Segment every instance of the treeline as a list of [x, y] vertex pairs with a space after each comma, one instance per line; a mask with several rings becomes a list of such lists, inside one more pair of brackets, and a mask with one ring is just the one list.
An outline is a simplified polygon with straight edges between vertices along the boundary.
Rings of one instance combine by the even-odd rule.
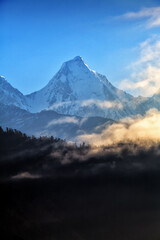
[[84, 143], [78, 146], [75, 144], [67, 143], [67, 141], [59, 138], [54, 138], [53, 136], [49, 137], [45, 136], [36, 138], [35, 136], [27, 136], [26, 134], [19, 131], [15, 129], [7, 128], [4, 130], [0, 126], [0, 177], [6, 177], [15, 175], [25, 171], [35, 174], [51, 174], [56, 177], [62, 167], [63, 163], [78, 161], [80, 156], [85, 156], [91, 147]]
[[17, 144], [25, 145], [26, 146], [30, 145], [33, 146], [33, 145], [35, 146], [41, 144], [39, 145], [43, 145], [51, 143], [57, 143], [62, 144], [66, 141], [59, 138], [54, 138], [53, 136], [49, 137], [45, 136], [37, 138], [33, 135], [32, 136], [28, 136], [24, 133], [15, 129], [7, 128], [5, 129], [7, 130], [3, 130], [1, 126], [0, 129], [0, 141], [4, 142], [3, 143], [3, 147], [1, 146], [3, 150], [6, 149], [8, 149], [10, 147], [17, 147]]
[[11, 178], [20, 174], [26, 173], [32, 175], [58, 177], [63, 176], [78, 176], [103, 175], [108, 176], [112, 174], [116, 175], [120, 174], [124, 176], [144, 172], [153, 172], [155, 173], [160, 171], [160, 160], [159, 156], [160, 148], [160, 144], [151, 144], [148, 148], [144, 144], [140, 144], [132, 142], [116, 143], [111, 146], [100, 146], [102, 147], [91, 146], [84, 143], [77, 145], [73, 143], [69, 143], [66, 141], [59, 138], [49, 137], [41, 137], [37, 138], [34, 136], [29, 136], [16, 130], [7, 128], [5, 131], [0, 127], [0, 179]]

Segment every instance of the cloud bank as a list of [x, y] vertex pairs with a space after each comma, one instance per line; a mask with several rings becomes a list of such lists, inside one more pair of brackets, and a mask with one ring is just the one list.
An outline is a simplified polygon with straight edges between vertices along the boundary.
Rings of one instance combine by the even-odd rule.
[[155, 109], [152, 109], [147, 112], [145, 116], [135, 116], [135, 118], [127, 118], [123, 119], [119, 122], [111, 125], [106, 129], [101, 132], [101, 134], [87, 134], [79, 136], [78, 139], [79, 142], [85, 141], [91, 144], [98, 145], [96, 146], [105, 145], [111, 145], [116, 144], [120, 142], [126, 143], [131, 141], [138, 144], [146, 146], [157, 142], [160, 141], [160, 112]]
[[18, 179], [16, 180], [21, 179], [36, 179], [41, 177], [38, 175], [33, 175], [28, 172], [22, 172], [24, 173], [20, 173], [12, 177], [12, 179], [16, 179], [14, 180]]
[[131, 91], [131, 93], [137, 96], [141, 95], [146, 97], [154, 95], [160, 87], [160, 36], [155, 35], [154, 37], [148, 39], [140, 44], [138, 48], [139, 54], [139, 56], [137, 60], [129, 65], [128, 67], [131, 71], [132, 72], [129, 78], [125, 79], [122, 80], [119, 86], [120, 88]]
[[77, 106], [82, 107], [88, 107], [94, 105], [102, 109], [111, 109], [109, 108], [118, 109], [122, 109], [123, 107], [123, 106], [120, 102], [116, 101], [103, 101], [96, 99], [85, 99], [87, 100], [77, 101], [69, 101], [57, 103], [53, 104], [49, 109], [50, 110], [56, 110], [57, 108], [64, 107], [69, 107], [70, 105], [74, 105], [73, 106], [77, 104]]
[[59, 125], [69, 123], [78, 124], [79, 122], [77, 118], [75, 117], [64, 117], [62, 118], [53, 120], [48, 123], [47, 127], [48, 127], [55, 125]]
[[123, 106], [120, 102], [116, 101], [103, 101], [91, 99], [83, 101], [82, 101], [81, 105], [82, 107], [86, 106], [86, 107], [91, 105], [95, 105], [102, 109], [107, 109], [111, 108], [118, 109], [122, 109], [123, 107]]
[[135, 12], [130, 12], [126, 13], [123, 15], [122, 16], [123, 19], [128, 19], [126, 20], [131, 19], [135, 20], [138, 19], [143, 19], [147, 20], [145, 22], [147, 28], [159, 27], [160, 25], [160, 7], [153, 7], [151, 8], [145, 8], [139, 11]]

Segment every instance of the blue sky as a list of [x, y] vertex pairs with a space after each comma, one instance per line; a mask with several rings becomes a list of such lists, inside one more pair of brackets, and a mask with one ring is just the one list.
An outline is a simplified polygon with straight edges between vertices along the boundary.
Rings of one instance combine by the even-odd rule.
[[[111, 1], [103, 0], [28, 0], [0, 0], [0, 75], [5, 76], [10, 83], [25, 94], [38, 90], [47, 84], [48, 82], [59, 69], [62, 63], [79, 55], [83, 57], [84, 61], [88, 64], [90, 68], [105, 75], [115, 85], [135, 95], [151, 95], [160, 85], [157, 80], [160, 75], [159, 68], [160, 50], [159, 43], [160, 21], [159, 17], [160, 13], [160, 1], [154, 0], [133, 0], [113, 0]], [[148, 92], [149, 87], [152, 87], [152, 91]], [[151, 55], [148, 61], [148, 54]]]

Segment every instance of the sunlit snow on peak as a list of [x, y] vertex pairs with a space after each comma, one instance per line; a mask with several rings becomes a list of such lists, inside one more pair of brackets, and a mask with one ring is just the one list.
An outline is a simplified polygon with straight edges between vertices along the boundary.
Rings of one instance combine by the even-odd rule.
[[3, 80], [7, 81], [5, 77], [4, 76], [0, 76], [0, 79]]
[[83, 61], [83, 58], [81, 56], [77, 56], [72, 60], [77, 61]]

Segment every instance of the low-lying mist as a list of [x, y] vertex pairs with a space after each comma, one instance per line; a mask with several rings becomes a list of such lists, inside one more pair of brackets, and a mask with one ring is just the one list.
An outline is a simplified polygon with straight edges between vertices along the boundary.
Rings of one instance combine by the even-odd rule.
[[34, 136], [30, 137], [16, 130], [10, 129], [4, 130], [0, 127], [0, 170], [1, 214], [2, 230], [0, 233], [0, 239], [21, 239], [25, 240], [40, 239], [71, 239], [75, 240], [80, 239], [97, 239], [144, 240], [157, 239], [160, 235], [159, 227], [160, 211], [159, 203], [160, 197], [160, 192], [159, 188], [160, 180], [160, 148], [159, 129], [160, 113], [154, 110], [147, 113], [144, 117], [138, 116], [133, 119], [129, 118], [123, 120], [119, 123], [113, 124], [106, 128], [101, 134], [97, 134], [79, 137], [77, 144], [67, 142], [63, 140], [52, 137], [45, 137], [35, 138]]
[[157, 144], [160, 140], [160, 113], [158, 110], [154, 109], [150, 109], [146, 114], [145, 116], [137, 115], [131, 118], [132, 117], [125, 118], [120, 121], [121, 122], [115, 123], [113, 124], [108, 127], [99, 134], [85, 134], [78, 137], [77, 140], [81, 142], [83, 141], [93, 145], [99, 146], [104, 145], [112, 145], [121, 142], [126, 143], [131, 141], [145, 148], [149, 147], [152, 145]]
[[53, 177], [51, 178], [77, 176], [79, 177], [100, 175], [107, 176], [111, 174], [119, 174], [123, 175], [130, 174], [135, 174], [143, 172], [156, 172], [160, 170], [160, 163], [159, 159], [160, 153], [160, 112], [153, 109], [147, 112], [146, 116], [137, 116], [134, 118], [128, 118], [124, 119], [119, 123], [112, 124], [100, 134], [94, 134], [79, 136], [77, 144], [73, 143], [69, 143], [64, 140], [53, 138], [55, 137], [39, 137], [41, 138], [30, 137], [18, 131], [10, 129], [0, 131], [0, 140], [2, 144], [0, 148], [0, 153], [1, 157], [0, 164], [0, 175], [2, 179], [40, 178], [43, 177]]

